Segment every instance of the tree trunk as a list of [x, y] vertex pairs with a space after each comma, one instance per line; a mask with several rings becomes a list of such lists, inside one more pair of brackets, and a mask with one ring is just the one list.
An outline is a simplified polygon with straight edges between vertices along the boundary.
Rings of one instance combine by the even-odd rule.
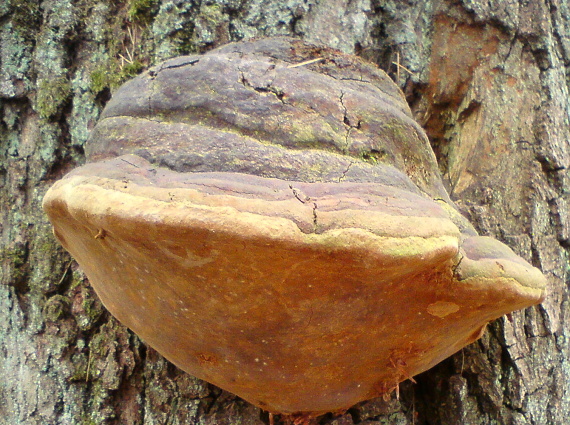
[[268, 424], [267, 414], [232, 395], [179, 371], [106, 313], [77, 265], [57, 243], [41, 207], [42, 196], [53, 182], [84, 161], [83, 146], [103, 106], [120, 83], [161, 60], [253, 36], [292, 35], [364, 56], [386, 70], [404, 91], [419, 123], [427, 130], [449, 193], [481, 234], [494, 236], [548, 275], [550, 287], [545, 303], [491, 323], [484, 337], [431, 370], [400, 385], [400, 396], [364, 402], [343, 415], [321, 417], [320, 424], [570, 424], [570, 371], [568, 283], [570, 164], [569, 124], [570, 6], [566, 1], [394, 0], [187, 1], [131, 0], [124, 3], [108, 0], [9, 0], [0, 4], [0, 200], [2, 221], [0, 225], [0, 424]]

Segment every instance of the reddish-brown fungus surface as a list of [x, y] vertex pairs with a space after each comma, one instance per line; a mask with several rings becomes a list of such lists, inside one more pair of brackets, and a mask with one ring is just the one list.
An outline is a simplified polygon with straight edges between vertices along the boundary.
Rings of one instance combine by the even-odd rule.
[[414, 122], [403, 95], [381, 70], [354, 57], [287, 37], [232, 44], [202, 55], [171, 59], [123, 85], [109, 102], [87, 145], [88, 164], [71, 172], [50, 189], [43, 203], [59, 242], [76, 258], [109, 311], [180, 368], [234, 393], [271, 412], [314, 415], [348, 408], [356, 403], [392, 391], [399, 382], [425, 370], [478, 338], [488, 321], [539, 302], [544, 298], [545, 277], [503, 244], [491, 238], [480, 237], [454, 207], [441, 183], [435, 159], [423, 130]]

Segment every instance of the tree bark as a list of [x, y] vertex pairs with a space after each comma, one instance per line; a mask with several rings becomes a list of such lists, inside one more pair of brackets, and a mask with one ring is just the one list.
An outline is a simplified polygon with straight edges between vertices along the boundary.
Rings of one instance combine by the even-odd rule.
[[404, 91], [417, 119], [429, 135], [449, 193], [481, 234], [495, 236], [544, 272], [549, 280], [549, 295], [543, 304], [493, 322], [481, 339], [429, 371], [400, 385], [399, 397], [372, 400], [352, 408], [344, 415], [321, 417], [320, 424], [570, 424], [570, 372], [568, 280], [570, 165], [569, 121], [570, 7], [566, 0], [532, 1], [433, 0], [415, 1], [381, 0], [197, 1], [132, 0], [122, 3], [109, 0], [11, 0], [0, 4], [0, 212], [0, 424], [268, 424], [268, 415], [238, 398], [177, 370], [106, 313], [78, 266], [56, 242], [40, 204], [46, 189], [63, 174], [84, 162], [83, 145], [106, 101], [121, 82], [167, 57], [204, 51], [224, 43], [254, 36], [293, 35], [365, 57], [386, 70]]

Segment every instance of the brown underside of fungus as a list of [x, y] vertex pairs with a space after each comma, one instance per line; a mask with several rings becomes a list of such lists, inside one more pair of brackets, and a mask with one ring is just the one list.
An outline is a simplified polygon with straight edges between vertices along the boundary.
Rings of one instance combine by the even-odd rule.
[[170, 59], [123, 85], [109, 102], [87, 144], [87, 163], [58, 181], [45, 196], [44, 206], [59, 241], [75, 257], [110, 312], [181, 369], [236, 394], [273, 413], [316, 415], [346, 409], [358, 402], [390, 392], [400, 382], [427, 369], [478, 338], [488, 322], [507, 313], [539, 303], [545, 297], [545, 276], [498, 241], [479, 236], [456, 210], [441, 182], [434, 154], [422, 129], [414, 122], [403, 95], [384, 72], [358, 58], [289, 38], [276, 38], [228, 45], [203, 55]]

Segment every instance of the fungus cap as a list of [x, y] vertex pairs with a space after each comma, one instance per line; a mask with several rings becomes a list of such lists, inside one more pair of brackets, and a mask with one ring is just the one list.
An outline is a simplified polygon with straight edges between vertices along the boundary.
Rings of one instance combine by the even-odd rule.
[[[391, 391], [400, 382], [427, 369], [479, 337], [487, 322], [511, 311], [538, 303], [544, 298], [546, 282], [542, 274], [495, 239], [480, 237], [456, 211], [440, 181], [435, 160], [422, 130], [415, 124], [400, 92], [381, 71], [353, 57], [291, 39], [279, 38], [230, 45], [204, 55], [171, 60], [132, 80], [114, 95], [93, 133], [87, 150], [90, 162], [57, 181], [44, 197], [44, 206], [59, 241], [75, 257], [110, 312], [181, 369], [232, 392], [271, 412], [317, 414], [347, 409], [356, 403]], [[306, 66], [294, 65], [315, 57], [324, 59]]]

